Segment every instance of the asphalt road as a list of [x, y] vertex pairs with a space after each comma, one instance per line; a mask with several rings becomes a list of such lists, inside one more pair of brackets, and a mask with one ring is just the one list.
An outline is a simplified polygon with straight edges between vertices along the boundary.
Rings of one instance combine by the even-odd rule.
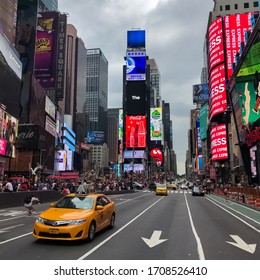
[[[170, 191], [168, 196], [156, 196], [154, 192], [144, 191], [138, 191], [134, 193], [110, 196], [115, 202], [117, 206], [116, 223], [114, 228], [105, 230], [97, 234], [93, 242], [82, 241], [78, 242], [40, 241], [35, 239], [32, 235], [33, 224], [36, 216], [27, 216], [26, 211], [23, 207], [10, 208], [0, 210], [0, 260], [82, 260], [86, 259], [93, 260], [228, 260], [260, 260], [260, 211], [253, 210], [230, 201], [226, 202], [223, 198], [211, 195], [203, 197], [193, 197], [189, 191]], [[49, 204], [36, 205], [38, 213], [48, 208]]]

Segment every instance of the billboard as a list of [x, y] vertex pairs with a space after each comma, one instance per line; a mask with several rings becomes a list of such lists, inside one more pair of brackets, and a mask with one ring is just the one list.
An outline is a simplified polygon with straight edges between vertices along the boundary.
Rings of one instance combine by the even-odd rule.
[[124, 153], [124, 157], [125, 159], [140, 158], [138, 159], [142, 158], [145, 158], [145, 150], [125, 150]]
[[127, 47], [128, 49], [137, 48], [145, 48], [145, 30], [129, 30], [131, 31], [127, 31]]
[[207, 129], [208, 113], [208, 104], [206, 104], [202, 106], [199, 112], [200, 118], [200, 138], [202, 141], [206, 139], [207, 137]]
[[87, 143], [90, 144], [103, 144], [104, 142], [104, 132], [102, 131], [88, 131], [87, 134]]
[[118, 140], [122, 140], [123, 138], [123, 109], [119, 109], [118, 125], [118, 129], [119, 133], [118, 132], [119, 138]]
[[245, 43], [245, 33], [247, 30], [252, 31], [252, 27], [250, 22], [251, 16], [252, 18], [252, 13], [247, 13], [241, 14], [237, 13], [239, 14], [228, 15], [224, 17], [224, 29], [225, 39], [226, 59], [227, 77], [229, 80], [232, 75], [233, 71], [232, 63], [236, 63], [236, 56], [240, 51], [240, 49], [241, 43]]
[[0, 147], [0, 154], [5, 156], [14, 158], [15, 156], [15, 143], [17, 135], [18, 127], [18, 120], [6, 112], [3, 108], [4, 107], [0, 107], [0, 142], [1, 140]]
[[162, 108], [150, 108], [150, 135], [151, 141], [162, 141], [163, 132], [162, 119]]
[[19, 118], [19, 109], [20, 95], [21, 85], [22, 65], [17, 54], [2, 35], [0, 33], [0, 101], [5, 107], [6, 111], [14, 117]]
[[211, 73], [210, 76], [210, 111], [209, 113], [210, 117], [210, 121], [216, 115], [225, 112], [227, 105], [226, 89], [225, 68], [224, 63], [222, 63], [214, 68]]
[[145, 81], [138, 82], [136, 81], [131, 81], [126, 84], [126, 114], [129, 115], [144, 115], [146, 111], [146, 102], [145, 104], [146, 98], [146, 85]]
[[202, 104], [209, 100], [209, 92], [208, 83], [204, 83], [202, 84], [193, 85], [193, 104]]
[[135, 172], [140, 171], [144, 171], [144, 165], [139, 163], [138, 164], [134, 163], [136, 164], [124, 164], [124, 172], [128, 172], [133, 170]]
[[146, 80], [146, 55], [145, 51], [127, 51], [126, 56], [126, 80], [129, 81], [142, 81]]
[[211, 141], [211, 148], [212, 160], [215, 161], [228, 159], [228, 148], [227, 141], [226, 124], [221, 124], [212, 128], [211, 131], [210, 135]]
[[217, 65], [224, 61], [224, 57], [223, 30], [223, 21], [222, 17], [219, 17], [213, 21], [210, 25], [208, 31], [208, 51], [209, 71], [210, 71]]
[[58, 31], [58, 12], [43, 12], [38, 14], [37, 30], [36, 34], [35, 57], [35, 65], [34, 74], [37, 79], [41, 79], [39, 80], [44, 89], [51, 88], [55, 88], [56, 84], [55, 82], [56, 74], [56, 61], [57, 53]]
[[144, 116], [126, 116], [126, 129], [125, 133], [126, 141], [126, 148], [145, 148], [146, 146], [146, 117]]

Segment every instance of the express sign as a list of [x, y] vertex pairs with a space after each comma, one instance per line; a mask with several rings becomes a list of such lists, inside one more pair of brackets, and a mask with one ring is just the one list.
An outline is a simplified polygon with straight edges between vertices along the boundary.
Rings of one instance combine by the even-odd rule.
[[212, 128], [211, 133], [211, 148], [212, 160], [215, 161], [219, 160], [228, 159], [228, 147], [227, 142], [226, 125], [224, 124], [220, 124], [222, 125], [218, 125]]

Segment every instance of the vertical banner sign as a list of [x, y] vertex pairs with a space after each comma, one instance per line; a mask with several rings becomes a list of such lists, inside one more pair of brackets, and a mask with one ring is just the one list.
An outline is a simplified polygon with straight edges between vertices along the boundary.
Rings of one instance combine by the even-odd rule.
[[63, 98], [64, 90], [64, 83], [65, 63], [65, 59], [66, 39], [66, 35], [67, 15], [65, 14], [61, 14], [59, 15], [58, 26], [58, 32], [59, 30], [58, 37], [57, 58], [57, 71], [56, 78], [57, 76], [56, 87], [56, 96], [58, 99]]
[[212, 160], [215, 161], [221, 160], [228, 159], [228, 150], [227, 139], [226, 128], [226, 124], [220, 124], [222, 125], [218, 125], [212, 128], [210, 138], [211, 136], [211, 146]]
[[162, 141], [162, 108], [151, 108], [150, 111], [150, 129], [151, 141]]
[[224, 63], [222, 63], [214, 68], [211, 73], [210, 76], [210, 120], [216, 115], [222, 113], [226, 110], [227, 104], [226, 92], [225, 75], [225, 68]]
[[34, 73], [37, 79], [41, 79], [39, 80], [44, 89], [55, 88], [56, 65], [57, 45], [57, 38], [58, 32], [57, 28], [58, 20], [58, 12], [42, 12], [44, 13], [39, 13], [38, 18], [37, 31], [36, 35], [35, 60], [35, 68]]
[[208, 52], [209, 62], [209, 70], [211, 71], [213, 67], [224, 61], [224, 51], [223, 38], [222, 17], [220, 17], [213, 21], [211, 25], [210, 24], [208, 32], [209, 48]]

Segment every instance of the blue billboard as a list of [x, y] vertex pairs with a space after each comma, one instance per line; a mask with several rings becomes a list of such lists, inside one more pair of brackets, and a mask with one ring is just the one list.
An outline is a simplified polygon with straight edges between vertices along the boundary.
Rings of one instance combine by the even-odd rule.
[[90, 144], [103, 144], [104, 142], [104, 132], [102, 131], [88, 131], [87, 134], [87, 143]]
[[127, 31], [127, 48], [145, 48], [145, 30], [130, 30], [132, 31]]
[[146, 53], [143, 51], [132, 51], [126, 53], [126, 79], [127, 81], [131, 81], [146, 80]]

